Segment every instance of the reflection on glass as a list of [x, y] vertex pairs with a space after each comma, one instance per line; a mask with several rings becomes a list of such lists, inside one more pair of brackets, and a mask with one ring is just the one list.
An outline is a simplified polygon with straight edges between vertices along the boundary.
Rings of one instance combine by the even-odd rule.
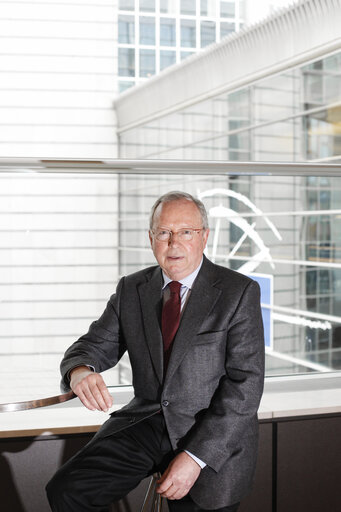
[[180, 55], [181, 59], [182, 60], [183, 60], [190, 56], [191, 55], [192, 55], [196, 52], [185, 51], [181, 51]]
[[220, 0], [220, 13], [221, 17], [234, 17], [235, 15], [235, 2], [231, 1]]
[[133, 81], [128, 81], [120, 80], [119, 83], [119, 91], [120, 93], [125, 91], [126, 90], [135, 85], [135, 82]]
[[173, 0], [160, 0], [160, 11], [161, 13], [174, 14], [176, 11], [176, 7], [177, 3]]
[[160, 53], [160, 70], [162, 70], [176, 62], [176, 53], [173, 51], [161, 50]]
[[155, 45], [155, 18], [153, 17], [140, 17], [140, 44], [147, 45]]
[[341, 95], [341, 83], [340, 79], [341, 59], [341, 54], [338, 53], [314, 62], [302, 68], [303, 81], [304, 85], [305, 107], [307, 109], [325, 105], [327, 103], [331, 103], [337, 101]]
[[201, 16], [208, 16], [215, 17], [216, 15], [216, 13], [217, 3], [209, 0], [200, 0], [200, 12]]
[[191, 20], [182, 19], [181, 22], [181, 46], [184, 47], [191, 47], [195, 48], [196, 46], [196, 25], [195, 21]]
[[163, 46], [175, 46], [176, 44], [176, 36], [175, 23], [175, 19], [169, 18], [161, 18], [160, 21], [160, 45]]
[[130, 48], [118, 48], [118, 70], [120, 76], [128, 76], [135, 77], [135, 50]]
[[220, 26], [220, 30], [221, 38], [222, 38], [234, 32], [235, 30], [235, 24], [231, 22], [221, 22]]
[[[194, 108], [183, 108], [157, 121], [157, 127], [152, 122], [139, 128], [136, 132], [125, 133], [121, 138], [121, 154], [128, 158], [211, 159], [216, 160], [227, 159], [239, 161], [245, 160], [260, 161], [288, 161], [323, 160], [334, 162], [341, 161], [341, 90], [339, 85], [329, 89], [331, 69], [334, 76], [341, 76], [341, 52], [303, 67], [297, 67], [256, 82], [236, 91], [220, 94], [197, 103]], [[329, 85], [317, 89], [307, 88], [307, 73], [311, 71], [323, 70], [323, 75]], [[152, 144], [140, 144], [139, 130], [144, 131], [153, 130], [154, 139]], [[337, 99], [333, 96], [333, 103], [326, 103], [326, 99], [333, 95], [339, 94]], [[182, 50], [181, 59], [186, 58], [189, 54]], [[176, 125], [175, 130], [170, 132], [168, 126]], [[195, 36], [194, 23], [191, 27]], [[128, 146], [126, 142], [129, 135], [130, 141]]]
[[119, 9], [122, 10], [133, 11], [135, 8], [135, 0], [119, 0]]
[[211, 21], [201, 21], [200, 27], [201, 47], [204, 47], [215, 42], [216, 38], [216, 26], [215, 22]]
[[153, 50], [141, 49], [140, 52], [140, 76], [145, 77], [149, 77], [155, 74], [155, 51]]
[[134, 16], [129, 16], [119, 15], [118, 20], [118, 42], [121, 43], [134, 44], [135, 40], [135, 36], [134, 31], [135, 27], [134, 20]]
[[155, 12], [155, 0], [139, 0], [139, 5], [140, 11], [151, 12]]
[[191, 15], [195, 15], [196, 13], [196, 0], [181, 0], [180, 3], [180, 10], [181, 14]]
[[309, 159], [323, 159], [337, 156], [341, 154], [341, 107], [337, 106], [338, 107], [331, 107], [327, 110], [322, 110], [306, 116], [303, 119], [306, 137], [306, 152]]
[[[3, 402], [21, 394], [27, 399], [42, 397], [41, 382], [44, 381], [44, 394], [52, 396], [59, 393], [59, 362], [65, 349], [87, 329], [90, 323], [101, 314], [120, 277], [155, 263], [147, 235], [149, 211], [156, 197], [170, 190], [183, 190], [200, 197], [208, 210], [211, 233], [208, 240], [207, 255], [211, 260], [251, 276], [260, 283], [266, 336], [267, 375], [341, 370], [341, 177], [267, 176], [225, 176], [212, 173], [208, 162], [207, 175], [189, 174], [123, 174], [119, 177], [115, 174], [0, 174], [2, 196], [0, 221], [2, 260], [0, 270], [0, 283], [3, 294], [0, 315], [2, 344], [0, 386]], [[111, 384], [128, 384], [130, 380], [129, 362], [125, 356], [115, 371], [109, 373], [108, 380]], [[141, 144], [149, 145], [153, 141], [146, 130]], [[170, 125], [168, 135], [176, 131], [176, 124]], [[18, 369], [23, 378], [18, 379]]]

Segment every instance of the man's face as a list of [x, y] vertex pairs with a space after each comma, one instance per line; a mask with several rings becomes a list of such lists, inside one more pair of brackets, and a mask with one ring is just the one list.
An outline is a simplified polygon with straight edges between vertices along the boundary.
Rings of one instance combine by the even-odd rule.
[[[177, 235], [171, 236], [168, 241], [161, 241], [157, 240], [153, 233], [149, 232], [149, 236], [153, 252], [156, 259], [160, 266], [168, 277], [173, 280], [179, 280], [189, 275], [199, 266], [206, 244], [209, 232], [209, 229], [193, 232], [193, 239], [189, 241], [180, 241]], [[202, 220], [201, 215], [196, 205], [190, 201], [185, 199], [182, 199], [160, 204], [155, 212], [153, 220], [153, 231], [155, 232], [161, 229], [167, 230], [176, 233], [181, 229], [187, 228], [198, 229], [202, 228]]]

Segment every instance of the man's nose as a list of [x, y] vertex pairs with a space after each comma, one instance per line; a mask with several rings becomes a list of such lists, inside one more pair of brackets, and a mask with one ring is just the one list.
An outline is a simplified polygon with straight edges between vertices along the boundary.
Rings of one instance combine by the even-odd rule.
[[178, 244], [178, 234], [176, 233], [171, 232], [168, 240], [168, 244], [169, 246], [173, 246]]

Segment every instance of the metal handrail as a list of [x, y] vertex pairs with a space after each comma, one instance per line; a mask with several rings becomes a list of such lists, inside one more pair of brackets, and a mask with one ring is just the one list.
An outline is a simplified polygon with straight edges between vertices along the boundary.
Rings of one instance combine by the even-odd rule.
[[205, 175], [209, 174], [226, 175], [269, 175], [274, 176], [278, 175], [295, 176], [341, 176], [341, 167], [340, 163], [308, 162], [252, 162], [224, 161], [164, 160], [102, 159], [50, 159], [28, 158], [21, 157], [13, 158], [6, 158], [0, 157], [0, 172], [51, 173], [72, 173], [85, 174], [89, 173], [122, 174], [128, 173], [141, 174], [166, 174]]
[[25, 401], [8, 403], [0, 404], [0, 412], [13, 412], [33, 409], [57, 404], [65, 402], [77, 397], [72, 391], [67, 392], [67, 393], [50, 397]]

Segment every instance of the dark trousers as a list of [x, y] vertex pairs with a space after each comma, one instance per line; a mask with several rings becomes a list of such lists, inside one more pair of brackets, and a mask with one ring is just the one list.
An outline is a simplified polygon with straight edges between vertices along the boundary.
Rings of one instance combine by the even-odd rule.
[[[108, 512], [109, 504], [122, 498], [138, 485], [141, 480], [157, 471], [163, 472], [174, 456], [170, 443], [162, 414], [157, 414], [120, 432], [107, 437], [95, 436], [83, 449], [60, 468], [48, 484], [46, 489], [52, 512]], [[168, 506], [171, 512], [198, 512], [203, 510], [194, 503], [188, 495], [181, 500], [168, 500]], [[218, 512], [234, 512], [239, 508], [237, 504], [230, 507], [220, 508]]]

